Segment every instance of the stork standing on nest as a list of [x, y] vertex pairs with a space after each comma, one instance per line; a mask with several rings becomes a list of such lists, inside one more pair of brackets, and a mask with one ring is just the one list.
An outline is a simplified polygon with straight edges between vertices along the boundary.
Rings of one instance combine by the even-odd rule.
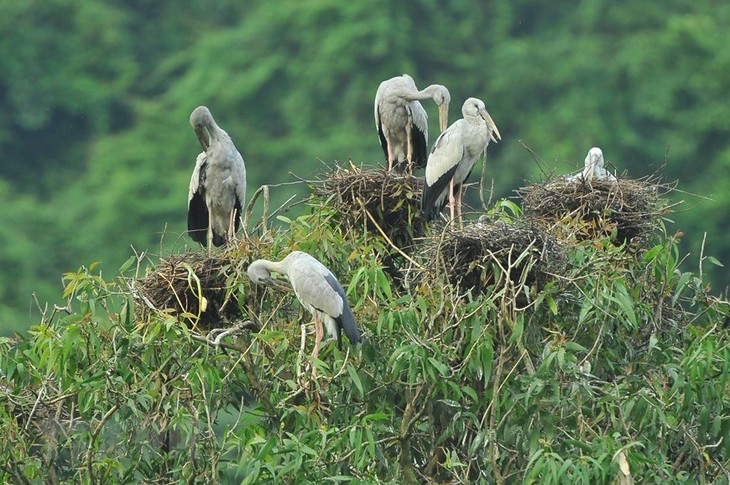
[[285, 274], [290, 282], [295, 294], [301, 303], [313, 316], [315, 324], [315, 343], [313, 356], [318, 358], [320, 343], [324, 335], [323, 322], [330, 336], [337, 338], [338, 348], [341, 348], [341, 336], [343, 328], [352, 345], [360, 341], [360, 334], [358, 330], [344, 290], [332, 272], [314, 257], [302, 251], [294, 251], [278, 262], [261, 259], [255, 261], [248, 266], [247, 274], [254, 283], [273, 286], [283, 290], [281, 283], [271, 277], [272, 272]]
[[463, 118], [456, 121], [441, 134], [436, 141], [428, 158], [425, 174], [425, 184], [422, 197], [422, 210], [428, 219], [435, 219], [449, 201], [451, 226], [454, 227], [455, 211], [458, 215], [460, 224], [462, 224], [461, 203], [463, 185], [473, 169], [480, 155], [485, 152], [490, 140], [496, 142], [502, 139], [499, 131], [485, 107], [484, 102], [476, 98], [467, 98], [462, 107]]
[[246, 172], [243, 159], [228, 134], [218, 126], [208, 108], [200, 105], [191, 113], [190, 122], [204, 151], [198, 155], [190, 182], [188, 200], [188, 232], [193, 240], [208, 248], [209, 253], [212, 245], [220, 246], [233, 237], [239, 226], [246, 193]]
[[436, 84], [419, 91], [412, 77], [407, 74], [382, 81], [377, 90], [374, 103], [375, 122], [381, 145], [388, 163], [388, 170], [395, 169], [412, 171], [413, 167], [422, 168], [426, 165], [428, 141], [427, 113], [418, 100], [432, 98], [438, 107], [440, 132], [445, 130], [448, 123], [448, 108], [450, 101], [450, 94], [445, 86]]

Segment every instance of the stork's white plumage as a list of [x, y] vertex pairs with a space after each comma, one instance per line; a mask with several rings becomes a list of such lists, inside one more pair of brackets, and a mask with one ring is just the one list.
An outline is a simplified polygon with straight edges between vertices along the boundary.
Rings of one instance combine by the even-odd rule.
[[394, 168], [399, 170], [425, 167], [427, 157], [428, 141], [427, 113], [418, 100], [432, 98], [439, 108], [439, 125], [442, 132], [448, 124], [448, 108], [450, 101], [450, 93], [444, 85], [433, 84], [420, 91], [417, 88], [415, 82], [411, 76], [404, 74], [382, 82], [377, 89], [374, 104], [374, 113], [376, 128], [390, 170]]
[[603, 154], [601, 149], [597, 147], [592, 147], [589, 151], [584, 161], [584, 169], [579, 173], [565, 176], [566, 181], [571, 182], [587, 182], [592, 180], [609, 181], [616, 181], [616, 177], [607, 170], [604, 165], [605, 164]]
[[581, 175], [584, 180], [600, 180], [615, 181], [616, 177], [607, 170], [604, 166], [604, 157], [601, 149], [597, 147], [592, 147], [589, 151], [584, 161], [584, 169]]
[[502, 139], [499, 131], [485, 107], [484, 102], [476, 98], [468, 98], [462, 106], [463, 118], [456, 121], [443, 132], [435, 142], [427, 161], [425, 177], [425, 184], [422, 199], [422, 209], [428, 219], [433, 219], [442, 211], [448, 201], [450, 207], [451, 223], [453, 228], [456, 210], [460, 223], [462, 222], [461, 209], [462, 186], [472, 171], [479, 157], [486, 149], [491, 139], [494, 143]]
[[204, 106], [200, 106], [191, 113], [190, 122], [204, 151], [198, 155], [195, 167], [190, 180], [188, 199], [188, 231], [192, 239], [209, 248], [213, 245], [220, 246], [233, 237], [239, 226], [246, 195], [246, 172], [243, 159], [227, 133], [217, 125], [208, 108]]
[[276, 280], [272, 279], [271, 272], [286, 274], [297, 297], [304, 307], [313, 315], [315, 322], [315, 345], [313, 353], [314, 358], [318, 356], [319, 346], [324, 334], [322, 322], [327, 329], [329, 335], [337, 338], [338, 346], [341, 347], [341, 334], [343, 329], [351, 343], [355, 344], [360, 341], [360, 334], [358, 330], [344, 290], [332, 272], [314, 257], [302, 251], [294, 251], [278, 262], [261, 259], [254, 261], [249, 267], [247, 271], [249, 278], [256, 284], [276, 286]]

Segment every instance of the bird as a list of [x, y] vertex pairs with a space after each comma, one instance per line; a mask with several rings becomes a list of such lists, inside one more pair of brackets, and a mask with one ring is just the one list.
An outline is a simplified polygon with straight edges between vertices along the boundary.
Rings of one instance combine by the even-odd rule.
[[197, 157], [195, 166], [190, 181], [188, 199], [188, 232], [191, 238], [210, 250], [212, 245], [221, 246], [234, 236], [240, 224], [240, 218], [245, 201], [246, 191], [246, 171], [244, 161], [228, 134], [217, 125], [209, 109], [205, 106], [199, 106], [191, 113], [190, 120], [203, 151]]
[[448, 120], [448, 109], [450, 101], [450, 93], [444, 85], [432, 84], [419, 92], [412, 77], [405, 74], [381, 82], [377, 90], [374, 103], [374, 113], [376, 129], [388, 164], [388, 170], [400, 170], [424, 167], [427, 159], [428, 139], [427, 113], [418, 100], [432, 98], [438, 107], [440, 132], [447, 128]]
[[271, 286], [281, 289], [288, 289], [272, 277], [270, 273], [274, 272], [286, 275], [298, 300], [313, 316], [315, 324], [315, 344], [312, 356], [318, 357], [320, 343], [324, 336], [323, 323], [331, 337], [336, 337], [338, 348], [342, 348], [341, 340], [342, 330], [353, 345], [362, 340], [343, 288], [331, 271], [318, 260], [306, 252], [294, 251], [278, 262], [261, 259], [252, 262], [247, 269], [248, 276], [255, 284]]
[[592, 147], [589, 151], [584, 161], [584, 168], [582, 172], [567, 177], [567, 181], [588, 181], [593, 180], [612, 181], [616, 181], [616, 177], [605, 169], [603, 154], [601, 149], [597, 147]]
[[461, 206], [462, 186], [472, 171], [479, 157], [486, 149], [490, 141], [496, 142], [501, 139], [500, 133], [492, 118], [486, 110], [484, 102], [478, 98], [470, 97], [464, 103], [462, 107], [463, 118], [458, 120], [448, 127], [437, 139], [428, 157], [425, 173], [425, 182], [421, 203], [422, 210], [428, 221], [436, 218], [448, 202], [450, 207], [451, 227], [454, 228], [455, 208], [461, 224]]

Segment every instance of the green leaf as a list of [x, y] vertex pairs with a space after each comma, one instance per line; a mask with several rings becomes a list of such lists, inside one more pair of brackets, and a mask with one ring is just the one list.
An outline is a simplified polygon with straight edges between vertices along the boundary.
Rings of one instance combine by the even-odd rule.
[[268, 439], [264, 445], [258, 452], [256, 456], [260, 460], [267, 460], [271, 453], [271, 451], [277, 443], [277, 438], [273, 437]]
[[710, 424], [709, 418], [711, 409], [710, 406], [704, 406], [700, 411], [698, 420], [699, 426], [697, 433], [697, 438], [699, 443], [704, 444], [708, 443], [708, 428]]
[[629, 323], [635, 328], [639, 326], [632, 299], [629, 296], [624, 286], [618, 286], [615, 296], [611, 296], [610, 299], [618, 304], [623, 311]]
[[664, 248], [664, 246], [662, 245], [655, 245], [655, 246], [648, 250], [643, 256], [643, 260], [646, 262], [652, 261]]
[[245, 485], [257, 483], [257, 481], [260, 475], [261, 462], [255, 459], [251, 465], [251, 466], [247, 467], [247, 473], [244, 479], [240, 483], [242, 485], [247, 484]]
[[131, 256], [133, 257], [128, 258], [122, 265], [119, 270], [119, 273], [122, 274], [126, 272], [137, 260], [136, 256]]
[[440, 362], [434, 358], [429, 356], [428, 361], [437, 369], [438, 373], [442, 376], [446, 376], [448, 373], [448, 367]]
[[692, 276], [692, 273], [688, 272], [681, 273], [681, 275], [676, 285], [674, 293], [672, 297], [672, 306], [676, 306], [677, 301], [681, 295], [687, 284]]
[[364, 390], [359, 376], [356, 369], [352, 365], [348, 365], [347, 370], [352, 380], [359, 392], [361, 400], [364, 398]]
[[508, 340], [508, 344], [512, 344], [521, 340], [523, 334], [524, 328], [524, 317], [520, 314], [516, 319], [514, 328]]
[[381, 421], [390, 420], [391, 416], [390, 414], [382, 413], [373, 413], [367, 415], [363, 417], [363, 423], [365, 424], [376, 421]]
[[376, 274], [378, 286], [381, 292], [388, 300], [392, 300], [392, 291], [388, 280], [384, 272], [378, 270]]
[[568, 341], [565, 345], [568, 350], [574, 351], [578, 351], [587, 353], [588, 349], [580, 344], [576, 342], [572, 341]]
[[557, 303], [554, 298], [550, 297], [552, 296], [547, 295], [545, 298], [546, 301], [550, 310], [554, 316], [557, 316], [558, 312], [558, 308]]

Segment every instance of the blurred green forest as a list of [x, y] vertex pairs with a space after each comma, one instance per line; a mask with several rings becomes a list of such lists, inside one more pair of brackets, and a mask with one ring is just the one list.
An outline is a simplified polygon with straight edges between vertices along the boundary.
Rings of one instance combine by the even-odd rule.
[[[504, 139], [489, 148], [487, 177], [494, 180], [493, 198], [508, 196], [520, 185], [579, 168], [589, 147], [600, 146], [610, 164], [636, 178], [658, 172], [669, 181], [678, 180], [684, 202], [669, 229], [684, 231], [683, 248], [695, 268], [705, 231], [708, 235], [704, 253], [729, 261], [730, 243], [724, 235], [730, 222], [727, 212], [730, 153], [730, 3], [709, 0], [649, 2], [583, 0], [573, 2], [432, 0], [341, 2], [332, 0], [294, 1], [189, 1], [99, 0], [83, 2], [56, 0], [15, 2], [0, 0], [0, 201], [3, 217], [0, 232], [0, 332], [23, 330], [39, 318], [36, 303], [54, 299], [61, 292], [61, 274], [95, 260], [113, 274], [134, 248], [156, 254], [183, 250], [193, 242], [184, 237], [187, 185], [199, 147], [188, 123], [189, 113], [204, 103], [233, 138], [247, 163], [249, 195], [260, 185], [315, 178], [334, 161], [376, 164], [383, 161], [372, 117], [372, 101], [379, 81], [408, 71], [422, 88], [432, 83], [446, 84], [452, 93], [451, 121], [460, 117], [460, 105], [468, 95], [483, 98]], [[306, 191], [302, 184], [271, 189], [275, 204]], [[432, 142], [438, 127], [433, 105], [427, 102]], [[723, 272], [710, 275], [717, 290], [730, 282]]]

